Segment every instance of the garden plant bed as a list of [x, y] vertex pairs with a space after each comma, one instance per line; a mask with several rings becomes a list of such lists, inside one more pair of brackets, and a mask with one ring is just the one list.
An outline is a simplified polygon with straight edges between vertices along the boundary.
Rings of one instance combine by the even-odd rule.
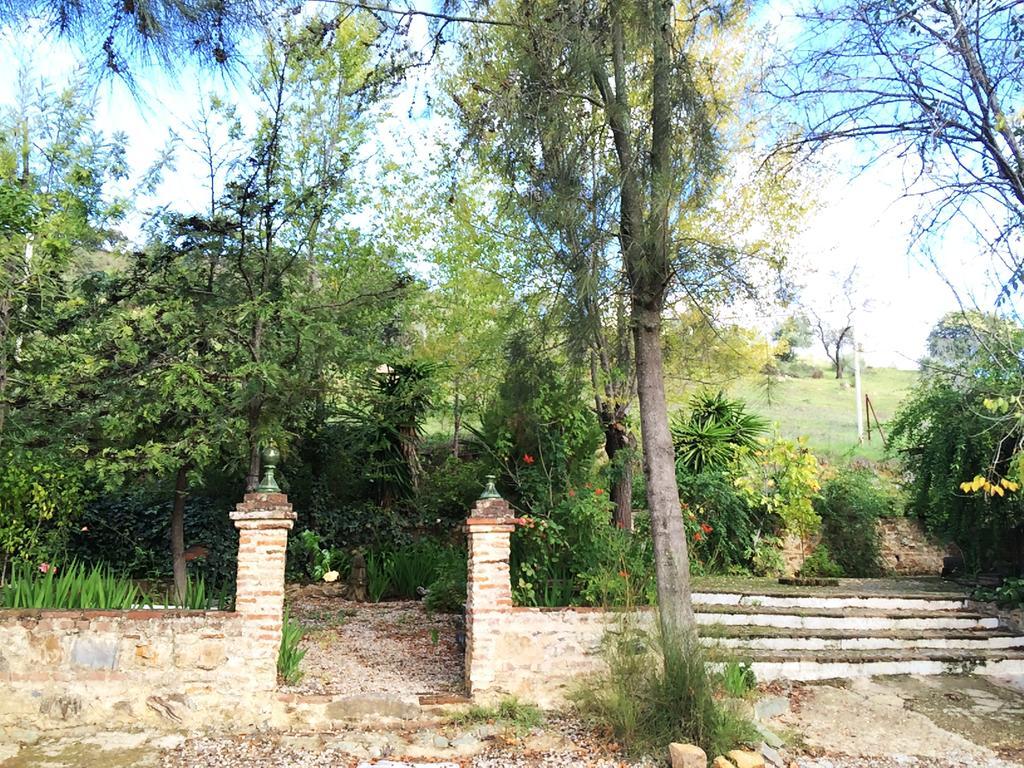
[[343, 599], [335, 585], [312, 585], [304, 588], [289, 588], [288, 606], [291, 614], [302, 626], [306, 633], [300, 647], [307, 652], [300, 667], [305, 674], [299, 684], [281, 687], [282, 692], [302, 694], [352, 694], [375, 693], [402, 696], [418, 696], [423, 694], [462, 693], [464, 688], [463, 652], [456, 641], [456, 616], [429, 613], [419, 601], [364, 603]]

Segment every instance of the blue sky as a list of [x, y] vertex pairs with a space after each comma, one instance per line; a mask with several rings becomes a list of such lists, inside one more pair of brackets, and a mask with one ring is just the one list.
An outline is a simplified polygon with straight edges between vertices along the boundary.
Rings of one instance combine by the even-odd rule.
[[[868, 365], [912, 367], [921, 355], [927, 333], [937, 319], [959, 305], [950, 283], [959, 287], [960, 300], [990, 308], [996, 294], [995, 281], [987, 272], [966, 227], [950, 227], [941, 239], [931, 243], [931, 263], [910, 247], [910, 234], [917, 204], [903, 196], [906, 162], [892, 157], [858, 172], [861, 156], [854, 146], [838, 146], [825, 156], [815, 174], [813, 191], [818, 203], [792, 247], [793, 274], [804, 287], [804, 301], [824, 317], [840, 318], [846, 314], [846, 300], [838, 289], [843, 278], [854, 270], [856, 290], [848, 300], [858, 308], [858, 333]], [[251, 102], [243, 75], [232, 81], [218, 74], [186, 68], [172, 76], [148, 69], [139, 79], [141, 90], [137, 99], [117, 80], [101, 85], [96, 96], [96, 123], [102, 131], [124, 130], [129, 136], [128, 159], [136, 173], [151, 165], [173, 132], [184, 133], [205, 93], [216, 92], [243, 105]], [[8, 76], [0, 80], [0, 105], [14, 102], [15, 72], [20, 63], [28, 63], [34, 76], [58, 85], [69, 81], [79, 64], [74, 51], [65, 44], [7, 30], [0, 32], [0, 59]], [[424, 87], [421, 77], [402, 92], [378, 135], [375, 149], [400, 162], [429, 160], [439, 126], [435, 120], [411, 118]], [[170, 203], [180, 209], [201, 208], [205, 201], [199, 164], [186, 152], [179, 152], [175, 171], [168, 176], [155, 199], [136, 201], [140, 209]], [[774, 316], [740, 317], [767, 330], [786, 313], [780, 309]]]

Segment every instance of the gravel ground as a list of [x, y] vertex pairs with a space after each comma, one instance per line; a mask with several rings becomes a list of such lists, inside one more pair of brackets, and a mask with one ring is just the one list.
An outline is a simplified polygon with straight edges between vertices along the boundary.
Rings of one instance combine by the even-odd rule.
[[461, 693], [464, 688], [463, 653], [456, 643], [455, 617], [443, 614], [429, 614], [418, 601], [361, 603], [345, 600], [328, 588], [316, 585], [292, 591], [289, 600], [291, 614], [307, 629], [301, 646], [307, 653], [301, 665], [305, 675], [298, 685], [282, 687], [283, 692], [311, 694], [340, 694], [377, 693], [399, 695], [414, 695], [428, 693]]

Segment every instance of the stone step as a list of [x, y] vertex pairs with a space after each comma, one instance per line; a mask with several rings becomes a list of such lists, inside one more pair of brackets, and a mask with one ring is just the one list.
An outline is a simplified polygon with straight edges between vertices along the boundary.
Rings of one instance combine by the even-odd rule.
[[705, 628], [700, 634], [709, 644], [721, 647], [785, 651], [910, 649], [921, 648], [974, 650], [1024, 648], [1024, 636], [1006, 629], [942, 630], [856, 630], [796, 629], [773, 627], [726, 626], [717, 625]]
[[694, 604], [696, 621], [701, 625], [768, 626], [798, 629], [873, 630], [918, 630], [995, 629], [999, 627], [999, 617], [981, 612], [942, 610], [881, 610], [869, 608], [794, 608], [758, 606]]
[[1024, 649], [1004, 649], [969, 651], [950, 649], [931, 649], [809, 652], [805, 651], [779, 651], [738, 648], [731, 651], [740, 659], [750, 659], [752, 668], [759, 681], [766, 682], [778, 679], [803, 681], [828, 679], [911, 674], [916, 675], [961, 674], [969, 673], [1005, 676], [1024, 675]]
[[939, 610], [962, 611], [970, 608], [970, 601], [967, 595], [958, 595], [954, 593], [924, 593], [901, 595], [878, 595], [813, 593], [803, 594], [783, 591], [775, 592], [765, 589], [764, 593], [718, 592], [696, 591], [691, 598], [695, 604], [726, 606], [753, 606], [809, 609], [820, 608], [831, 609], [864, 608], [883, 610]]

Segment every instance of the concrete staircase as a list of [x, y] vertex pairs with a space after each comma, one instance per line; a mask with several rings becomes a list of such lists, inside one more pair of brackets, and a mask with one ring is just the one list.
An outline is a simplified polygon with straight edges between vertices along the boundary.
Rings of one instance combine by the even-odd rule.
[[760, 681], [779, 679], [808, 680], [906, 674], [924, 675], [968, 672], [993, 675], [1024, 675], [1024, 636], [1001, 624], [998, 615], [986, 606], [971, 602], [967, 595], [947, 588], [918, 592], [890, 588], [884, 592], [825, 590], [762, 589], [759, 594], [736, 591], [697, 591], [692, 596], [702, 636], [711, 647], [721, 647], [740, 660], [749, 661]]

